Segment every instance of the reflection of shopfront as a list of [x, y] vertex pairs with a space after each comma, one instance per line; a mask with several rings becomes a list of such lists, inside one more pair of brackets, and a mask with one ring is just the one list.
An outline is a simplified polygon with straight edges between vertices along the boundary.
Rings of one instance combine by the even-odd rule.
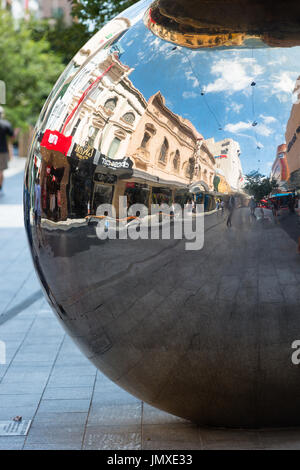
[[43, 147], [41, 148], [42, 162], [40, 172], [41, 200], [42, 217], [46, 217], [54, 221], [61, 220], [66, 220], [68, 216], [67, 187], [70, 173], [70, 167], [67, 158], [61, 152], [51, 151]]
[[114, 175], [105, 174], [101, 173], [95, 173], [94, 180], [94, 186], [92, 199], [91, 212], [93, 214], [97, 214], [97, 209], [100, 205], [105, 204], [112, 204], [114, 194], [115, 184], [117, 181], [117, 177]]
[[171, 188], [163, 187], [157, 186], [159, 187], [153, 186], [152, 189], [152, 204], [156, 204], [160, 205], [161, 204], [166, 204], [171, 205], [173, 201], [172, 193], [172, 189]]
[[189, 201], [190, 201], [192, 196], [190, 192], [186, 189], [178, 189], [180, 190], [175, 190], [174, 195], [174, 200], [175, 204], [179, 204], [183, 209]]
[[124, 194], [127, 198], [127, 205], [130, 206], [134, 204], [142, 204], [148, 207], [149, 201], [150, 189], [148, 185], [146, 184], [142, 184], [134, 182], [127, 182], [126, 185], [125, 193]]
[[70, 218], [83, 218], [87, 216], [89, 212], [89, 209], [93, 191], [93, 180], [94, 166], [91, 160], [82, 160], [70, 158], [71, 175], [70, 180]]

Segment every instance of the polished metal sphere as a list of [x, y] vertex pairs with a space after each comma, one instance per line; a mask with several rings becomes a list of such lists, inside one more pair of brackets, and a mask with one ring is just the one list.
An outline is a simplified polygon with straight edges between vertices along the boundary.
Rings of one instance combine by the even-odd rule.
[[250, 427], [300, 424], [300, 375], [298, 353], [300, 334], [300, 257], [298, 247], [300, 232], [297, 192], [300, 188], [300, 84], [299, 78], [300, 39], [298, 3], [289, 0], [283, 10], [265, 10], [261, 2], [237, 1], [189, 2], [160, 0], [155, 2], [141, 1], [107, 24], [79, 51], [58, 80], [44, 106], [36, 126], [26, 169], [24, 193], [25, 224], [36, 270], [48, 300], [63, 326], [87, 357], [109, 378], [134, 395], [156, 407], [201, 424]]

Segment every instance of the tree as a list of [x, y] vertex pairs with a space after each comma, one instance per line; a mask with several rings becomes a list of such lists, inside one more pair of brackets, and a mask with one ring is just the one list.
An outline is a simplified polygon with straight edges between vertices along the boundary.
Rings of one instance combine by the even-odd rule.
[[278, 184], [276, 180], [270, 178], [263, 175], [258, 172], [251, 173], [246, 176], [246, 183], [244, 188], [248, 193], [250, 195], [254, 197], [257, 202], [258, 202], [265, 197], [269, 195], [272, 191], [278, 187]]
[[108, 0], [104, 1], [94, 0], [84, 0], [80, 1], [76, 0], [71, 0], [73, 5], [73, 16], [77, 18], [78, 20], [84, 24], [88, 24], [90, 31], [94, 32], [95, 30], [100, 28], [108, 21], [124, 10], [137, 2], [137, 0]]
[[32, 37], [29, 22], [22, 21], [16, 25], [11, 16], [8, 12], [0, 9], [0, 80], [4, 81], [6, 85], [6, 117], [12, 122], [15, 127], [19, 127], [25, 129], [30, 125], [34, 125], [43, 104], [50, 92], [56, 80], [64, 68], [61, 58], [51, 51], [51, 47], [48, 41], [43, 38], [36, 42]]
[[64, 64], [67, 65], [69, 62], [83, 45], [89, 40], [92, 35], [92, 33], [85, 24], [78, 22], [74, 22], [70, 25], [67, 25], [63, 18], [58, 18], [53, 22], [46, 20], [38, 20], [31, 18], [30, 22], [31, 34], [33, 39], [39, 41], [43, 39], [49, 42], [52, 50], [55, 54], [59, 55]]

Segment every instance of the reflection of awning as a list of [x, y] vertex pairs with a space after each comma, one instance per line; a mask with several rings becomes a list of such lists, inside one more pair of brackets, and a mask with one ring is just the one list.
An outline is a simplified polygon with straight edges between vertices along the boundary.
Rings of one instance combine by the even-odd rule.
[[170, 180], [166, 180], [156, 176], [151, 175], [148, 173], [141, 170], [133, 169], [133, 175], [130, 177], [133, 179], [137, 179], [151, 183], [153, 183], [166, 186], [178, 188], [184, 188], [188, 189], [188, 185], [185, 184], [177, 181]]
[[199, 192], [203, 192], [204, 191], [209, 192], [209, 188], [207, 184], [207, 183], [202, 180], [192, 184], [190, 187], [190, 192], [195, 194]]

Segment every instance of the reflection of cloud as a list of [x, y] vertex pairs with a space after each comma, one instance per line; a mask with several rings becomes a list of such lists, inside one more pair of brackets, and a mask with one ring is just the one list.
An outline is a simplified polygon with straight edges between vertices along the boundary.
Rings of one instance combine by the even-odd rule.
[[297, 72], [292, 72], [283, 71], [276, 75], [272, 76], [272, 85], [271, 94], [276, 95], [277, 99], [281, 102], [287, 102], [290, 98], [292, 101], [292, 94], [295, 86], [295, 82], [297, 78], [298, 74]]
[[277, 120], [277, 119], [272, 116], [266, 116], [262, 114], [259, 117], [265, 122], [263, 123], [270, 124], [278, 121]]
[[226, 107], [226, 110], [227, 112], [231, 110], [238, 115], [243, 107], [243, 104], [239, 104], [234, 102], [231, 102], [229, 106]]
[[197, 78], [193, 73], [193, 71], [186, 71], [185, 73], [186, 79], [192, 81], [192, 87], [195, 88], [200, 86], [200, 84]]
[[187, 91], [183, 92], [183, 95], [182, 95], [184, 99], [195, 98], [198, 96], [195, 92], [191, 91]]
[[[252, 124], [249, 120], [248, 122], [240, 121], [240, 122], [233, 124], [230, 123], [225, 126], [224, 130], [229, 132], [232, 133], [237, 134], [242, 131], [249, 130], [253, 128]], [[265, 124], [263, 123], [259, 123], [255, 128], [256, 133], [263, 136], [268, 136], [270, 135], [275, 131], [269, 127]]]
[[287, 57], [285, 55], [281, 55], [281, 56], [275, 59], [274, 59], [267, 63], [268, 66], [277, 65], [282, 65], [287, 61]]
[[268, 168], [272, 167], [273, 163], [272, 161], [267, 161], [269, 162], [266, 162], [267, 167], [270, 167]]
[[220, 76], [213, 82], [208, 84], [205, 88], [205, 92], [227, 92], [231, 94], [235, 92], [240, 91], [250, 86], [251, 81], [257, 76], [262, 74], [264, 70], [261, 66], [257, 64], [255, 59], [251, 58], [240, 58], [238, 57], [231, 60], [229, 59], [222, 59], [217, 62], [215, 62], [211, 68], [211, 72], [213, 75]]

